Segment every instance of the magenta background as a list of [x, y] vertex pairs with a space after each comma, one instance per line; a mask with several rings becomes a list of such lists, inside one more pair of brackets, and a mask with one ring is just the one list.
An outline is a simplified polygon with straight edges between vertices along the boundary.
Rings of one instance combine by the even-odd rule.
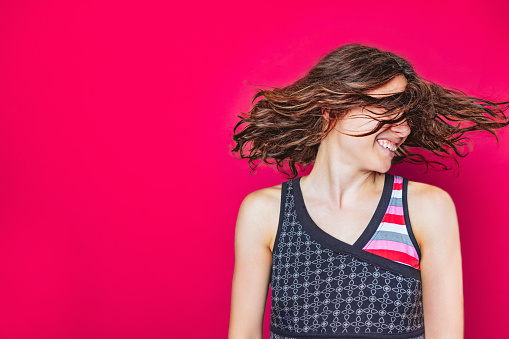
[[[358, 42], [389, 49], [409, 59], [424, 78], [493, 100], [509, 99], [507, 1], [486, 1], [456, 5], [429, 1], [414, 5], [407, 1], [317, 2], [185, 2], [177, 5], [166, 1], [16, 1], [0, 3], [0, 338], [227, 338], [234, 257], [233, 243], [235, 223], [240, 202], [249, 192], [285, 181], [274, 169], [263, 166], [251, 177], [247, 161], [236, 161], [229, 153], [232, 130], [240, 111], [247, 112], [254, 87], [247, 85], [285, 85], [298, 79], [324, 54], [343, 43]], [[424, 167], [400, 166], [390, 172], [445, 188], [455, 200], [461, 229], [464, 276], [466, 338], [507, 336], [505, 325], [509, 295], [504, 291], [509, 277], [507, 243], [509, 135], [502, 130], [499, 145], [488, 133], [473, 135], [474, 151], [462, 163], [458, 179], [450, 172], [424, 172]], [[268, 335], [268, 308], [264, 331]]]

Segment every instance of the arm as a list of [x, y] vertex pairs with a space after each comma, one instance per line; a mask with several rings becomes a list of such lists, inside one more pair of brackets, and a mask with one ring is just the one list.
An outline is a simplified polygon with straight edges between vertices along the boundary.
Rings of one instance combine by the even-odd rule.
[[454, 202], [447, 192], [435, 186], [425, 185], [424, 193], [417, 199], [420, 203], [420, 225], [419, 230], [421, 241], [421, 261], [420, 265], [423, 288], [423, 302], [425, 333], [426, 339], [434, 339], [445, 338], [449, 339], [464, 338], [464, 314], [461, 252], [458, 221]]
[[229, 330], [228, 339], [249, 339], [254, 338], [261, 339], [263, 334], [263, 322], [268, 293], [270, 274], [272, 263], [272, 253], [269, 246], [271, 237], [266, 226], [273, 215], [270, 211], [274, 209], [269, 206], [269, 197], [260, 190], [247, 195], [241, 204], [238, 215], [235, 232], [235, 263], [233, 277]]

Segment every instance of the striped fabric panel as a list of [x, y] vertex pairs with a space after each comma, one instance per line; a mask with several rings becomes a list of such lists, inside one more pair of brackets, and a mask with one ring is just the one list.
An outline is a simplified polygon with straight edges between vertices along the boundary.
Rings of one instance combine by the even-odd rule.
[[395, 176], [393, 188], [388, 208], [378, 228], [373, 236], [363, 249], [369, 252], [380, 256], [415, 268], [420, 269], [418, 254], [408, 234], [405, 222], [402, 197], [403, 179], [401, 176]]

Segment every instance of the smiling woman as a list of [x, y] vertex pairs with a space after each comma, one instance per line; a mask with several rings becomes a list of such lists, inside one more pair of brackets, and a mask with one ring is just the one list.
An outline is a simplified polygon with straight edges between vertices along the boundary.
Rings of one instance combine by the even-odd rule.
[[[353, 151], [350, 157], [360, 162], [382, 156], [382, 159], [374, 160], [381, 165], [385, 164], [385, 168], [378, 168], [378, 172], [384, 173], [389, 170], [396, 152], [408, 137], [411, 130], [408, 124], [407, 119], [397, 115], [401, 113], [387, 113], [386, 110], [380, 107], [373, 106], [361, 107], [353, 107], [343, 115], [338, 117], [334, 123], [334, 127], [325, 138], [321, 141], [320, 146], [322, 153], [327, 151], [328, 148], [340, 147], [343, 149], [343, 153]], [[401, 75], [397, 75], [386, 83], [372, 90], [366, 92], [367, 95], [374, 98], [383, 98], [395, 94], [404, 92], [408, 83], [405, 77]], [[386, 121], [388, 118], [402, 120], [391, 125], [385, 123], [376, 135], [370, 135], [360, 138], [344, 137], [344, 135], [353, 136], [357, 133], [367, 133], [377, 127], [379, 121]], [[330, 109], [325, 108], [321, 110], [324, 118], [328, 121], [331, 119], [330, 114]], [[366, 144], [366, 151], [360, 152], [362, 144]], [[374, 157], [368, 156], [370, 151], [374, 148]]]
[[[252, 170], [256, 169], [255, 161], [276, 162], [278, 170], [289, 177], [279, 185], [258, 190], [247, 195], [240, 205], [235, 232], [235, 265], [233, 277], [229, 338], [262, 338], [263, 319], [269, 285], [271, 289], [270, 337], [275, 339], [306, 338], [423, 338], [463, 338], [464, 324], [462, 267], [458, 220], [454, 203], [448, 193], [441, 188], [387, 173], [392, 165], [403, 162], [445, 165], [409, 151], [414, 148], [457, 159], [447, 151], [452, 149], [457, 156], [464, 156], [457, 147], [463, 146], [464, 133], [483, 129], [496, 136], [495, 129], [507, 126], [509, 121], [499, 106], [508, 102], [496, 103], [466, 95], [424, 80], [416, 74], [409, 62], [393, 53], [358, 44], [349, 44], [336, 49], [322, 59], [301, 79], [286, 87], [258, 91], [252, 101], [259, 99], [235, 127], [234, 132], [242, 123], [248, 126], [232, 136], [237, 145], [231, 151], [247, 159]], [[314, 164], [310, 175], [298, 177], [296, 163], [304, 166]], [[291, 175], [283, 170], [287, 160]], [[249, 143], [252, 147], [246, 155], [243, 150]]]

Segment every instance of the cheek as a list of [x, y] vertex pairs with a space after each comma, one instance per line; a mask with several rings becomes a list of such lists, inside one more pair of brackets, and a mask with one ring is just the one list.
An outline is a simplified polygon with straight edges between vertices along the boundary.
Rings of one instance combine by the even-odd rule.
[[371, 137], [353, 137], [349, 138], [348, 142], [343, 144], [346, 151], [357, 157], [361, 157], [365, 156], [367, 152], [372, 152], [379, 146], [375, 145], [378, 143]]

